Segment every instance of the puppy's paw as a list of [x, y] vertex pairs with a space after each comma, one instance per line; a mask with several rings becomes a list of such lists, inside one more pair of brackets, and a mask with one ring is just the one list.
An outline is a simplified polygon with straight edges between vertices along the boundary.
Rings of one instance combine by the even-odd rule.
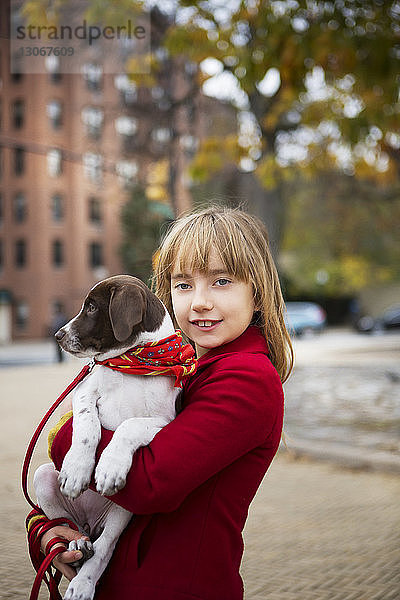
[[84, 577], [79, 577], [79, 572], [70, 583], [65, 593], [64, 600], [92, 600], [94, 596], [95, 590], [95, 582], [94, 582], [86, 576]]
[[131, 465], [131, 460], [120, 456], [114, 456], [109, 454], [104, 451], [98, 463], [95, 473], [96, 488], [99, 493], [106, 496], [113, 495], [125, 486], [126, 481], [126, 477]]
[[60, 472], [58, 478], [60, 489], [64, 496], [72, 500], [77, 498], [80, 494], [88, 488], [90, 483], [91, 475], [94, 464], [90, 465], [80, 457], [68, 452], [65, 458]]
[[91, 558], [94, 554], [94, 549], [91, 541], [81, 538], [83, 539], [73, 540], [69, 543], [68, 550], [71, 551], [81, 551], [83, 555], [81, 559], [74, 562], [69, 564], [75, 568], [80, 568], [84, 562]]

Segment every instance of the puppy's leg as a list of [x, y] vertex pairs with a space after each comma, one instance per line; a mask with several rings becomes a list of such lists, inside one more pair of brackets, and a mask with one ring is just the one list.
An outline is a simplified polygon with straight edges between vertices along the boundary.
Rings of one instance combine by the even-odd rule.
[[111, 441], [104, 450], [98, 462], [95, 472], [96, 489], [103, 495], [111, 495], [115, 493], [125, 485], [127, 474], [131, 466], [133, 454], [138, 448], [149, 444], [159, 430], [166, 425], [168, 421], [164, 418], [159, 417], [155, 418], [148, 417], [146, 418], [131, 418], [124, 421], [116, 430]]
[[94, 543], [94, 555], [88, 560], [83, 565], [74, 579], [70, 582], [65, 595], [64, 600], [92, 600], [95, 592], [95, 586], [109, 562], [119, 537], [133, 515], [124, 509], [110, 502], [110, 506], [104, 521], [104, 528], [101, 534]]
[[84, 514], [79, 502], [72, 502], [62, 495], [59, 488], [58, 479], [59, 474], [52, 463], [42, 464], [35, 472], [33, 483], [39, 505], [49, 519], [52, 519], [64, 517], [73, 521], [79, 526], [83, 524]]
[[71, 447], [64, 459], [59, 476], [59, 484], [62, 493], [70, 499], [75, 499], [85, 490], [89, 487], [90, 482], [95, 462], [95, 453], [100, 437], [101, 431], [97, 408], [98, 396], [94, 377], [91, 382], [86, 385], [81, 384], [73, 399], [73, 434]]

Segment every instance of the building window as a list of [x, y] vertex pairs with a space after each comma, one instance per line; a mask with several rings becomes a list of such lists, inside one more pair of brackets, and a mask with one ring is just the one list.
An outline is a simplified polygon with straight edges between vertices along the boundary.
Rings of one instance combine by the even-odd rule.
[[59, 129], [62, 125], [62, 105], [60, 101], [56, 100], [52, 100], [47, 103], [47, 115], [49, 119], [51, 125], [53, 129]]
[[62, 151], [55, 149], [53, 149], [47, 152], [47, 166], [48, 174], [52, 177], [56, 177], [62, 174]]
[[82, 120], [86, 128], [87, 135], [95, 139], [97, 139], [101, 136], [104, 118], [104, 113], [102, 109], [97, 107], [89, 107], [82, 108], [81, 116]]
[[11, 79], [13, 83], [18, 83], [22, 80], [23, 76], [24, 75], [20, 72], [15, 72], [11, 74]]
[[26, 266], [27, 262], [27, 245], [25, 240], [17, 240], [15, 244], [15, 266], [18, 268], [22, 268]]
[[123, 151], [127, 153], [137, 150], [137, 141], [134, 137], [137, 131], [137, 119], [127, 116], [120, 116], [115, 121], [115, 128], [118, 134], [122, 136], [123, 147]]
[[13, 102], [12, 107], [12, 117], [13, 127], [16, 129], [20, 129], [24, 126], [25, 114], [25, 104], [23, 100], [20, 99]]
[[135, 181], [136, 176], [138, 172], [138, 164], [134, 161], [120, 161], [116, 163], [116, 172], [119, 178], [120, 182], [122, 186], [127, 187], [131, 186]]
[[50, 79], [51, 83], [56, 84], [60, 83], [62, 79], [62, 74], [58, 71], [54, 72], [53, 71], [50, 75]]
[[170, 129], [166, 128], [157, 128], [152, 131], [151, 136], [153, 140], [160, 144], [163, 144], [167, 142], [171, 139], [171, 133]]
[[115, 128], [117, 132], [121, 135], [128, 136], [132, 136], [136, 133], [137, 129], [137, 119], [127, 116], [120, 116], [115, 121]]
[[13, 203], [13, 207], [14, 219], [17, 223], [21, 223], [25, 221], [27, 217], [27, 203], [25, 195], [21, 191], [14, 196]]
[[52, 217], [53, 221], [62, 221], [64, 217], [64, 204], [63, 197], [59, 194], [54, 194], [51, 199], [51, 209]]
[[93, 63], [85, 63], [82, 68], [82, 73], [87, 86], [89, 90], [94, 91], [100, 91], [102, 86], [103, 69], [101, 65], [97, 65]]
[[103, 161], [102, 156], [97, 154], [91, 153], [85, 153], [83, 156], [84, 173], [87, 179], [93, 183], [100, 184], [102, 181], [102, 173]]
[[65, 306], [63, 301], [61, 300], [54, 300], [52, 303], [52, 314], [60, 313], [65, 314], [66, 312]]
[[157, 144], [160, 149], [166, 145], [171, 139], [171, 130], [168, 128], [155, 128], [151, 133], [151, 137], [153, 141]]
[[137, 88], [134, 82], [130, 81], [129, 77], [125, 74], [120, 74], [115, 76], [114, 82], [116, 89], [118, 89], [122, 97], [123, 102], [127, 105], [133, 104], [137, 99]]
[[188, 156], [192, 156], [196, 151], [198, 148], [199, 142], [197, 137], [187, 134], [186, 135], [182, 135], [179, 140], [179, 143], [181, 147]]
[[16, 325], [17, 329], [21, 330], [26, 328], [28, 324], [30, 311], [28, 303], [24, 301], [17, 301], [16, 306], [15, 319], [16, 317]]
[[53, 266], [58, 268], [63, 266], [65, 261], [64, 254], [64, 246], [63, 242], [59, 240], [55, 240], [52, 244], [52, 260]]
[[101, 243], [97, 242], [93, 242], [89, 244], [89, 264], [91, 268], [95, 268], [103, 266], [103, 247]]
[[95, 197], [89, 197], [89, 219], [91, 223], [96, 224], [101, 224], [103, 219], [102, 214], [102, 203], [100, 199]]
[[51, 83], [57, 84], [61, 81], [62, 77], [60, 70], [60, 60], [58, 56], [51, 54], [45, 58], [45, 67], [49, 75]]
[[14, 171], [15, 175], [20, 176], [24, 173], [25, 169], [25, 152], [23, 148], [15, 148], [14, 153]]

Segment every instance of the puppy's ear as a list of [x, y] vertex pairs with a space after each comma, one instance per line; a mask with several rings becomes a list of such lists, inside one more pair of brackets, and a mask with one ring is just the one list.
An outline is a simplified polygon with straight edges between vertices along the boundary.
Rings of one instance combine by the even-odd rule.
[[145, 309], [145, 299], [143, 291], [138, 286], [126, 285], [120, 288], [112, 288], [110, 298], [109, 309], [109, 313], [111, 324], [115, 338], [121, 342], [126, 340], [132, 333], [133, 327], [142, 321]]

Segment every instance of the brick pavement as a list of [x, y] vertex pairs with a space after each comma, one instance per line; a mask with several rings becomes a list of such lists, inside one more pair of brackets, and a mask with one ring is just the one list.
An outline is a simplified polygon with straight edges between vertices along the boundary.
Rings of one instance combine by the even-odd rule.
[[[346, 469], [330, 464], [303, 459], [295, 460], [281, 451], [270, 470], [252, 505], [245, 533], [246, 551], [242, 569], [246, 588], [245, 600], [392, 600], [400, 598], [400, 478], [398, 474]], [[27, 600], [33, 579], [33, 572], [27, 557], [23, 523], [27, 508], [20, 489], [20, 469], [26, 444], [39, 417], [76, 373], [78, 368], [73, 364], [64, 364], [1, 370], [2, 410], [0, 445], [0, 514], [2, 521], [1, 536], [3, 551], [0, 567], [0, 600]], [[43, 439], [37, 461], [45, 460], [45, 443]]]
[[[245, 554], [242, 569], [246, 589], [245, 600], [397, 600], [400, 596], [400, 479], [398, 475], [344, 469], [325, 463], [316, 463], [307, 459], [294, 460], [281, 452], [273, 463], [252, 505], [245, 531]], [[3, 539], [7, 541], [0, 566], [0, 599], [5, 600], [27, 600], [33, 579], [33, 572], [27, 559], [23, 529], [23, 518], [27, 511], [17, 485], [8, 482], [6, 503], [2, 492], [2, 510], [6, 509], [7, 518], [2, 525]], [[48, 598], [43, 587], [41, 599]]]
[[285, 454], [280, 454], [271, 467], [252, 505], [245, 533], [246, 551], [242, 569], [246, 591], [245, 600], [392, 600], [400, 598], [400, 479], [398, 475], [348, 470], [333, 465], [318, 463], [305, 459], [294, 461]]

